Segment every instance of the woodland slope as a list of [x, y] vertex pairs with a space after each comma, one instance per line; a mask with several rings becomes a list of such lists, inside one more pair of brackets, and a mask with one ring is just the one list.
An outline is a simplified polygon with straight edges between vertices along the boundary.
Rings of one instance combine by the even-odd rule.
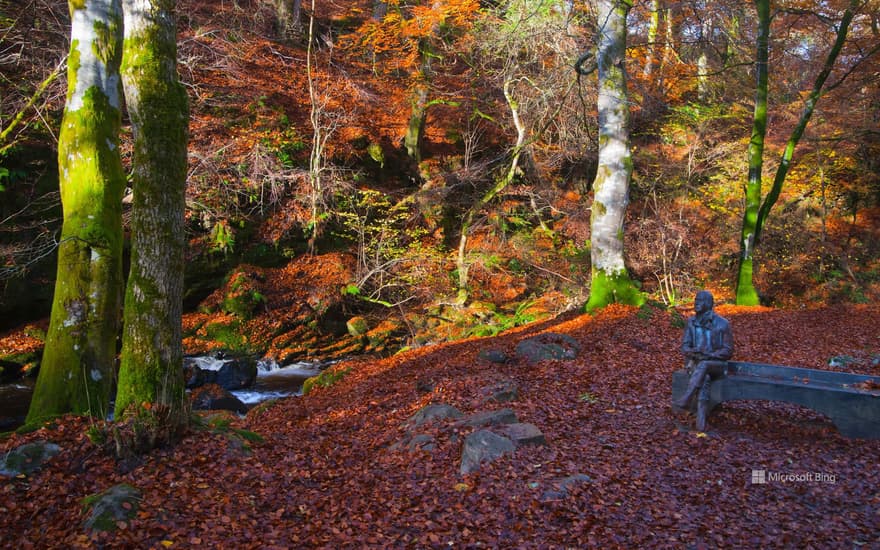
[[[521, 328], [490, 339], [472, 339], [405, 352], [384, 360], [346, 362], [334, 367], [349, 374], [332, 386], [256, 409], [232, 425], [264, 436], [249, 452], [230, 434], [196, 431], [174, 448], [155, 451], [138, 462], [118, 463], [98, 450], [85, 436], [88, 421], [70, 417], [31, 434], [14, 436], [2, 443], [3, 451], [37, 438], [55, 441], [63, 450], [40, 472], [0, 484], [0, 545], [23, 548], [197, 547], [252, 548], [327, 547], [418, 548], [539, 547], [870, 547], [880, 544], [880, 477], [876, 465], [880, 442], [842, 438], [828, 420], [805, 409], [776, 403], [734, 402], [711, 417], [708, 434], [691, 431], [692, 418], [670, 411], [670, 373], [679, 367], [680, 317], [650, 307], [642, 310], [614, 306], [593, 317], [578, 314]], [[719, 311], [733, 322], [737, 359], [826, 368], [831, 357], [845, 355], [855, 360], [846, 368], [877, 375], [879, 307], [844, 306], [794, 311], [719, 306]], [[503, 405], [513, 409], [521, 421], [536, 424], [548, 438], [547, 446], [524, 447], [466, 476], [459, 475], [461, 441], [471, 428], [427, 427], [437, 444], [432, 452], [393, 449], [404, 434], [403, 423], [425, 404], [448, 403], [468, 414], [486, 408], [482, 389], [503, 379], [517, 383], [519, 398]], [[136, 519], [120, 523], [114, 535], [84, 532], [82, 499], [124, 481], [144, 491]], [[497, 364], [480, 359], [480, 352], [492, 348], [512, 354], [517, 342], [530, 335], [549, 331], [571, 335], [581, 348], [574, 360]], [[825, 474], [825, 481], [752, 484], [752, 469], [785, 474]], [[546, 498], [561, 477], [584, 474], [590, 481], [570, 486], [565, 495]]]

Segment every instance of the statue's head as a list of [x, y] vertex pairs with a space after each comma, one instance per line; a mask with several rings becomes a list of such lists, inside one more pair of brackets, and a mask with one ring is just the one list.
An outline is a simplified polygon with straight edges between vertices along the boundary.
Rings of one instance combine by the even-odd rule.
[[712, 310], [714, 305], [714, 299], [711, 292], [703, 290], [697, 293], [695, 297], [694, 306], [696, 313], [699, 314]]

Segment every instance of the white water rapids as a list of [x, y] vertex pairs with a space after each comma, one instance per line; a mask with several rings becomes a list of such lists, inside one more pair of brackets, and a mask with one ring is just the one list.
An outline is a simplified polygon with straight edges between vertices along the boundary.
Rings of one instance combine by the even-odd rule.
[[[301, 395], [302, 385], [305, 379], [318, 375], [329, 363], [302, 361], [283, 366], [270, 359], [262, 359], [257, 362], [257, 378], [255, 384], [250, 388], [230, 391], [234, 395], [244, 403], [250, 405], [263, 401], [293, 395]], [[225, 364], [235, 359], [229, 358], [218, 358], [209, 355], [190, 358], [190, 360], [203, 370], [217, 371]]]
[[329, 364], [317, 362], [302, 361], [282, 366], [272, 360], [263, 359], [257, 362], [258, 370], [256, 382], [251, 388], [236, 390], [231, 392], [243, 402], [248, 405], [271, 399], [293, 395], [301, 395], [302, 385], [306, 379], [318, 375]]

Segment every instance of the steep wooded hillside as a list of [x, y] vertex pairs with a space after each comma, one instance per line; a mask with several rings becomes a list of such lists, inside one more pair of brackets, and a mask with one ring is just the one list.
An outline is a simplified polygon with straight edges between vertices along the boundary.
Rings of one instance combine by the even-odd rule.
[[[468, 282], [468, 304], [477, 303], [460, 324], [504, 326], [504, 321], [548, 295], [541, 316], [580, 306], [589, 287], [589, 184], [595, 170], [595, 79], [577, 76], [571, 68], [577, 53], [592, 47], [590, 9], [578, 6], [564, 21], [564, 39], [550, 41], [536, 25], [524, 39], [491, 25], [497, 15], [463, 1], [439, 10], [393, 4], [403, 19], [375, 20], [370, 2], [317, 2], [311, 47], [308, 39], [310, 10], [304, 8], [298, 25], [281, 27], [275, 3], [258, 0], [217, 2], [180, 1], [180, 71], [189, 91], [192, 109], [188, 201], [188, 307], [191, 312], [228, 281], [237, 264], [271, 270], [310, 253], [346, 256], [347, 281], [332, 280], [333, 290], [347, 289], [342, 318], [362, 313], [387, 318], [387, 303], [442, 317], [447, 303], [456, 303], [463, 270]], [[700, 19], [698, 7], [676, 7], [662, 17], [675, 37], [650, 42], [647, 3], [631, 13], [628, 58], [633, 115], [634, 177], [626, 228], [627, 263], [651, 298], [672, 305], [689, 299], [697, 288], [710, 288], [721, 301], [733, 295], [753, 89], [750, 72], [754, 31], [745, 24], [728, 28], [745, 7], [721, 4], [706, 40], [715, 50], [685, 39]], [[850, 65], [839, 68], [799, 151], [781, 201], [766, 226], [755, 277], [765, 302], [789, 307], [877, 299], [878, 266], [876, 136], [876, 94], [866, 84], [877, 64], [871, 53], [870, 14], [856, 20], [845, 54]], [[54, 139], [62, 107], [64, 73], [51, 81], [3, 149], [3, 321], [6, 328], [47, 314], [58, 217]], [[62, 0], [36, 0], [2, 7], [10, 56], [3, 66], [4, 120], [9, 120], [64, 55], [67, 20]], [[770, 107], [775, 114], [767, 137], [769, 172], [800, 110], [800, 95], [818, 69], [829, 35], [820, 22], [836, 13], [830, 4], [819, 17], [780, 13], [773, 37], [782, 48], [773, 52]], [[532, 138], [510, 185], [477, 211], [460, 253], [463, 221], [509, 167], [516, 130], [504, 92], [505, 76]], [[417, 160], [406, 152], [414, 92], [426, 86], [426, 120]], [[816, 37], [809, 55], [791, 55], [799, 33]], [[715, 68], [706, 79], [694, 77], [705, 52]], [[437, 22], [442, 31], [424, 53], [428, 22]], [[408, 338], [444, 339], [414, 326]], [[262, 296], [266, 309], [276, 310], [270, 284]], [[726, 54], [717, 48], [724, 27], [728, 40]]]

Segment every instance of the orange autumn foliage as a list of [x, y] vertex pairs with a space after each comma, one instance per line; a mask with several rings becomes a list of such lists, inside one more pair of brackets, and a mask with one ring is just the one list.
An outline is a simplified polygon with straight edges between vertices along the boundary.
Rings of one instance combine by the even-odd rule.
[[406, 5], [397, 0], [388, 1], [387, 14], [380, 20], [370, 19], [365, 22], [355, 31], [341, 40], [343, 48], [350, 51], [362, 50], [371, 54], [374, 62], [380, 57], [386, 64], [386, 70], [400, 69], [413, 70], [419, 66], [425, 41], [433, 41], [437, 39], [438, 29], [447, 28], [462, 30], [469, 29], [479, 9], [479, 3], [473, 0], [439, 0], [428, 5]]

